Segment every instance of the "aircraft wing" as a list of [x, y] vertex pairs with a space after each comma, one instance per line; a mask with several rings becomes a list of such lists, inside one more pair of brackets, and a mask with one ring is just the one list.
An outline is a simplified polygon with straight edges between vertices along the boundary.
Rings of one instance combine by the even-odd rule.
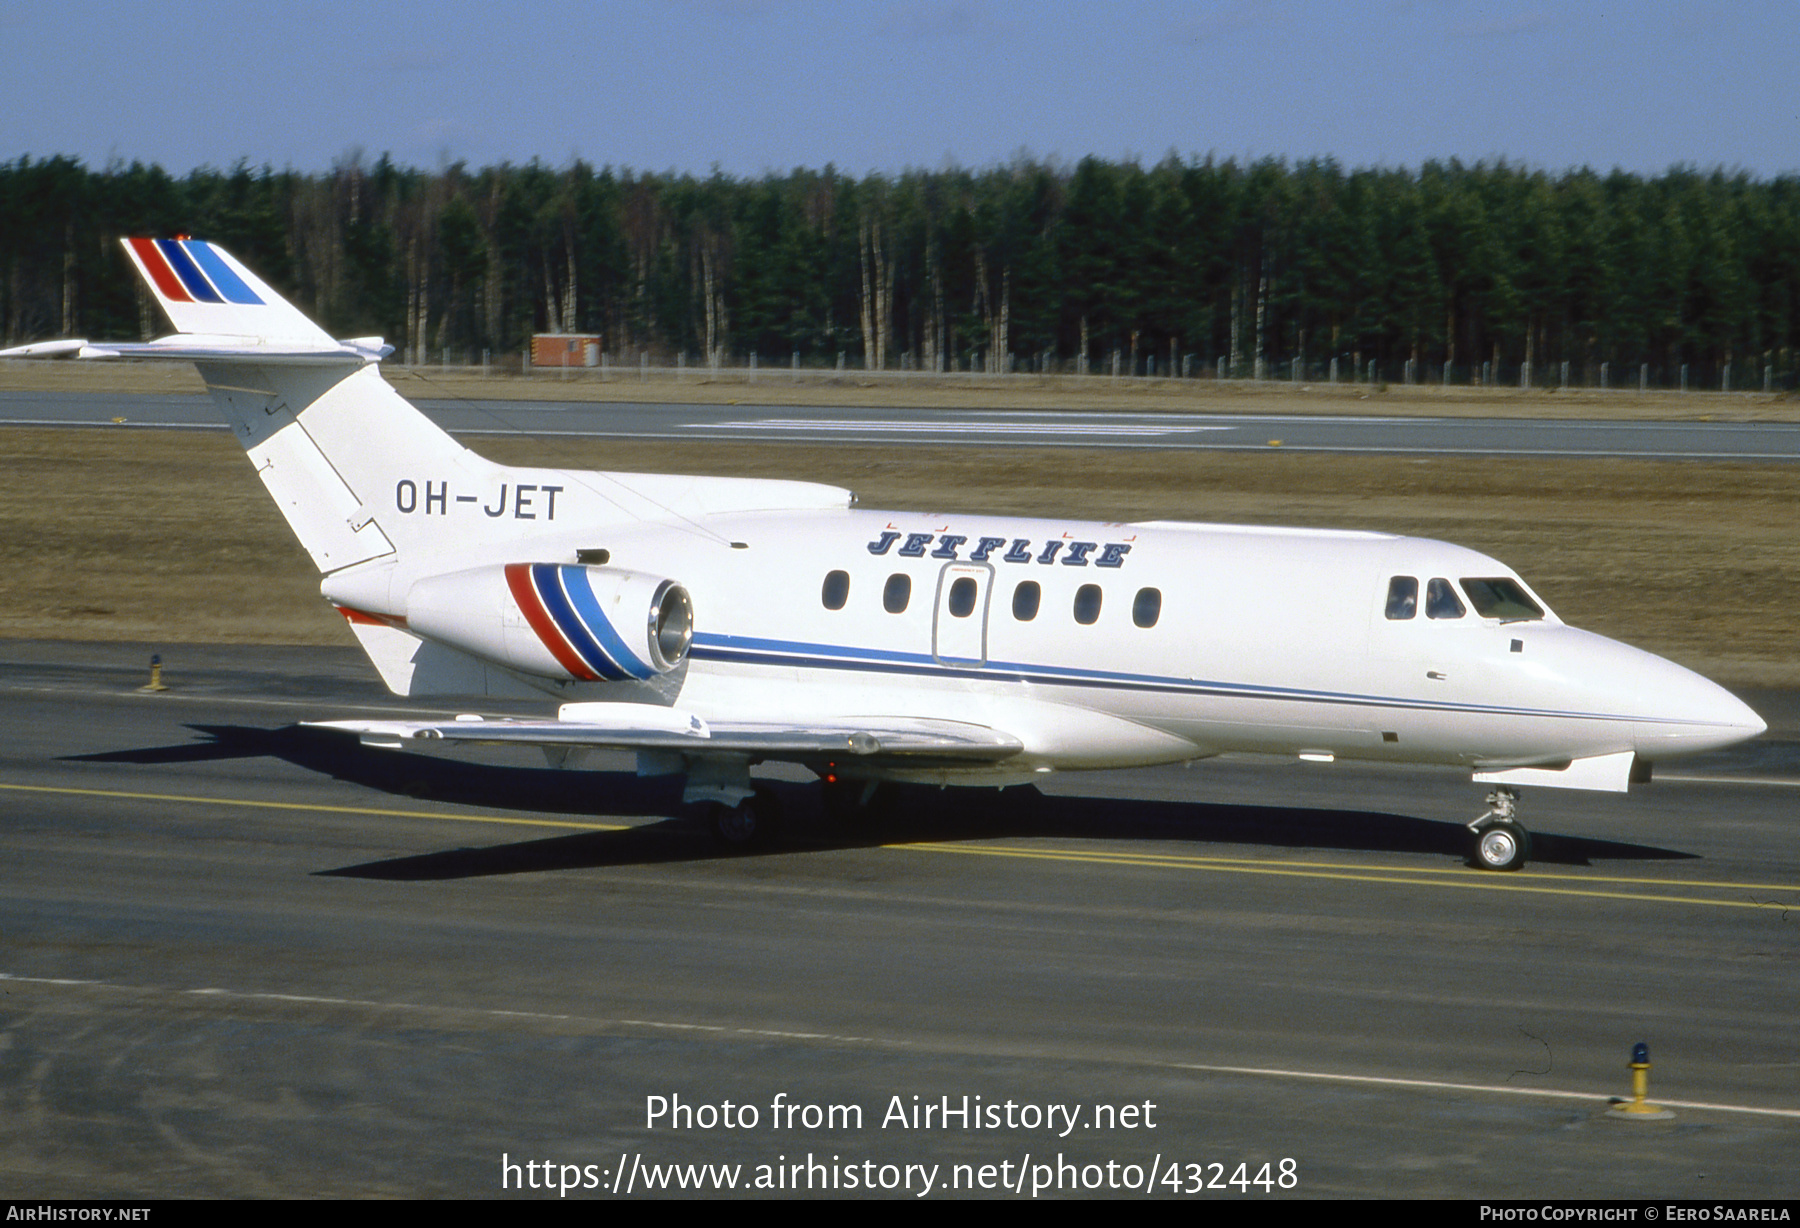
[[308, 726], [356, 733], [365, 745], [398, 749], [412, 742], [442, 741], [481, 744], [519, 744], [555, 748], [597, 748], [667, 752], [693, 756], [744, 755], [759, 759], [804, 760], [835, 756], [901, 758], [914, 761], [1000, 762], [1024, 749], [1019, 738], [987, 726], [940, 719], [909, 717], [834, 717], [805, 721], [705, 720], [693, 713], [641, 704], [585, 703], [564, 705], [558, 720], [462, 716], [447, 722], [371, 721], [362, 720], [309, 722]]

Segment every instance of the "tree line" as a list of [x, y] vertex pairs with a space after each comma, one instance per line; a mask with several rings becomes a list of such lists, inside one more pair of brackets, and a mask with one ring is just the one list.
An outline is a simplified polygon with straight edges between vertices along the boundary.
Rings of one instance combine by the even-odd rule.
[[55, 335], [150, 336], [166, 327], [124, 260], [119, 236], [186, 234], [218, 241], [337, 335], [382, 334], [415, 361], [516, 353], [533, 332], [598, 334], [612, 361], [727, 361], [934, 370], [1035, 370], [1247, 375], [1516, 381], [1522, 364], [1592, 384], [1606, 362], [1618, 387], [1647, 365], [1661, 384], [1689, 366], [1700, 386], [1774, 378], [1793, 387], [1800, 314], [1800, 178], [1674, 168], [1660, 175], [1536, 170], [1503, 162], [1346, 170], [1334, 161], [1167, 159], [1152, 166], [1087, 158], [1072, 167], [1022, 157], [1005, 166], [851, 176], [830, 167], [745, 178], [534, 164], [425, 171], [351, 155], [325, 173], [205, 167], [180, 178], [141, 162], [92, 170], [65, 156], [0, 163], [0, 328], [9, 344]]

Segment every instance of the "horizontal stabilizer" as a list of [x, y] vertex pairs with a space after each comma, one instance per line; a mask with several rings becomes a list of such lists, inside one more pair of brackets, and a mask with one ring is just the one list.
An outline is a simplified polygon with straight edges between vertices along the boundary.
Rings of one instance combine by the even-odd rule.
[[0, 350], [0, 358], [39, 358], [70, 357], [82, 359], [154, 359], [222, 363], [330, 365], [360, 365], [378, 361], [392, 352], [392, 348], [373, 338], [348, 342], [328, 340], [323, 343], [226, 335], [216, 336], [181, 334], [143, 343], [93, 343], [83, 340], [44, 342]]

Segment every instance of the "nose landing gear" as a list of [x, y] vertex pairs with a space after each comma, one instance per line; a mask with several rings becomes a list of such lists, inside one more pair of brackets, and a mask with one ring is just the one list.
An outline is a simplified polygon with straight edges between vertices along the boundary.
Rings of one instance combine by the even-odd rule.
[[1531, 850], [1530, 833], [1516, 820], [1517, 792], [1511, 786], [1500, 785], [1487, 796], [1489, 810], [1467, 825], [1473, 836], [1471, 862], [1480, 869], [1495, 871], [1516, 871], [1528, 863]]

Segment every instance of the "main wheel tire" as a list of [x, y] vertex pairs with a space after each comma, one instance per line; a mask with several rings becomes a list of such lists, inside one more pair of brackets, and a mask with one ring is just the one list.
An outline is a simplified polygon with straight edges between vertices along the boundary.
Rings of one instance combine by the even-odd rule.
[[1505, 872], [1518, 870], [1528, 862], [1530, 854], [1530, 836], [1526, 830], [1514, 823], [1496, 823], [1477, 831], [1474, 841], [1473, 860], [1480, 869]]
[[779, 804], [771, 792], [761, 788], [735, 805], [715, 804], [713, 812], [714, 834], [721, 844], [735, 850], [746, 850], [766, 846], [774, 840], [779, 820]]

